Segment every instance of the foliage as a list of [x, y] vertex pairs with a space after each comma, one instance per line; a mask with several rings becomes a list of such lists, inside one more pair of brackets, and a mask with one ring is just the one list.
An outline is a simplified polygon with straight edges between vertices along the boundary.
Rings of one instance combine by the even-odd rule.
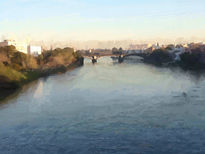
[[74, 49], [70, 48], [66, 48], [62, 49], [58, 48], [54, 50], [46, 51], [37, 57], [31, 56], [33, 55], [28, 55], [21, 52], [16, 51], [15, 47], [13, 46], [7, 46], [5, 47], [0, 47], [0, 99], [1, 99], [10, 94], [10, 92], [20, 87], [24, 84], [39, 78], [40, 77], [55, 73], [61, 72], [65, 72], [68, 68], [69, 66], [71, 67], [74, 62], [78, 62], [80, 59], [80, 63], [77, 63], [77, 65], [82, 65], [83, 63], [83, 58], [80, 54], [79, 52], [74, 52]]
[[52, 67], [60, 65], [68, 65], [72, 63], [76, 60], [77, 60], [80, 55], [79, 53], [74, 53], [74, 49], [72, 48], [67, 47], [67, 48], [62, 49], [58, 48], [54, 50], [45, 51], [43, 54], [43, 57], [39, 57], [38, 62], [38, 63], [42, 63], [48, 67]]
[[38, 66], [37, 58], [35, 58], [32, 56], [27, 56], [26, 59], [25, 63], [26, 61], [26, 65], [27, 69], [36, 69], [40, 66]]
[[12, 81], [21, 81], [25, 79], [26, 79], [26, 77], [23, 73], [19, 72], [16, 70], [10, 67], [6, 66], [5, 66], [2, 64], [0, 64], [0, 76], [3, 76], [7, 78]]
[[171, 56], [167, 50], [165, 49], [159, 49], [155, 50], [147, 57], [145, 61], [152, 64], [159, 66], [161, 66], [163, 63], [167, 63], [172, 61], [173, 60]]
[[14, 69], [18, 71], [21, 71], [29, 69], [36, 69], [38, 68], [37, 59], [34, 57], [30, 55], [27, 55], [21, 52], [16, 51], [15, 47], [13, 46], [7, 46], [5, 47], [1, 47], [0, 50], [0, 62], [6, 65], [7, 66], [9, 66]]
[[27, 55], [23, 54], [25, 53], [18, 52], [14, 52], [16, 53], [12, 54], [12, 56], [10, 60], [11, 60], [11, 63], [15, 66], [19, 66], [14, 68], [19, 68], [19, 71], [24, 68], [26, 67], [25, 60]]
[[203, 52], [198, 48], [191, 50], [191, 52], [186, 52], [180, 55], [181, 60], [181, 64], [184, 68], [197, 69], [205, 68], [205, 64], [203, 59], [201, 58], [204, 58], [205, 54], [204, 52]]
[[122, 54], [123, 50], [122, 48], [117, 49], [117, 48], [114, 47], [112, 50], [112, 54], [118, 55]]
[[14, 46], [8, 46], [4, 47], [0, 47], [0, 61], [1, 63], [5, 62], [9, 62], [9, 58], [11, 57], [14, 52], [16, 52], [16, 50]]
[[164, 49], [167, 50], [171, 50], [175, 48], [175, 45], [171, 44], [170, 44]]
[[7, 46], [5, 47], [0, 47], [0, 66], [1, 70], [0, 71], [0, 75], [4, 76], [11, 80], [16, 80], [20, 81], [22, 79], [31, 78], [37, 74], [38, 77], [40, 75], [36, 72], [38, 72], [40, 68], [45, 67], [45, 66], [50, 69], [59, 65], [66, 65], [64, 66], [71, 64], [75, 61], [82, 57], [79, 52], [74, 52], [74, 48], [67, 48], [69, 47], [62, 49], [58, 48], [54, 50], [46, 51], [42, 54], [37, 57], [31, 56], [33, 55], [28, 55], [21, 52], [16, 51], [15, 47], [13, 46]]

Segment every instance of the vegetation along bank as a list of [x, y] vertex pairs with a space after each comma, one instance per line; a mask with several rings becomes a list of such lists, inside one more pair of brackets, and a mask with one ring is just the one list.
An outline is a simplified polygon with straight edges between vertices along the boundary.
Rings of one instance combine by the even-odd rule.
[[34, 80], [38, 79], [38, 78], [47, 76], [51, 74], [59, 73], [63, 73], [73, 68], [80, 66], [84, 65], [83, 64], [84, 59], [83, 58], [78, 52], [74, 52], [74, 49], [70, 48], [66, 48], [62, 49], [58, 48], [54, 50], [51, 50], [45, 51], [40, 55], [36, 57], [32, 55], [25, 54], [21, 52], [18, 52], [14, 46], [7, 46], [5, 47], [0, 47], [0, 100], [4, 99], [6, 97], [22, 87], [25, 84]]

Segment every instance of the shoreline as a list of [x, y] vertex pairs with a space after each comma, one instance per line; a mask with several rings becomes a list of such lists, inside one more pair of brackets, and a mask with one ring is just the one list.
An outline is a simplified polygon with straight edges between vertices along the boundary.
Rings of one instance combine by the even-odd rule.
[[[59, 74], [64, 73], [68, 71], [70, 71], [78, 67], [80, 67], [84, 65], [84, 57], [81, 57], [74, 62], [68, 65], [59, 65], [55, 67], [51, 68], [44, 69], [38, 69], [31, 71], [26, 71], [23, 73], [28, 73], [28, 79], [20, 81], [21, 82], [12, 82], [2, 83], [1, 80], [1, 75], [0, 78], [0, 103], [13, 94], [14, 94], [19, 90], [25, 85], [31, 82], [43, 77], [47, 77], [54, 74]], [[165, 65], [162, 63], [159, 65], [150, 59], [148, 61], [146, 60], [142, 62], [143, 64], [148, 65], [149, 65], [160, 68], [165, 68], [169, 69], [174, 70], [177, 68], [179, 68], [185, 71], [185, 72], [189, 71], [188, 72], [196, 74], [200, 76], [200, 74], [205, 72], [204, 69], [205, 71], [204, 67], [196, 68], [198, 67], [192, 67], [192, 68], [184, 66], [181, 63], [177, 62], [171, 63], [167, 65]]]
[[25, 71], [25, 73], [31, 74], [33, 75], [28, 75], [28, 79], [17, 82], [13, 81], [7, 81], [5, 82], [0, 80], [0, 85], [1, 83], [0, 90], [0, 103], [5, 100], [10, 96], [11, 96], [17, 92], [17, 91], [21, 90], [21, 88], [25, 85], [41, 78], [51, 76], [49, 75], [60, 74], [65, 73], [74, 69], [80, 67], [84, 65], [84, 59], [83, 57], [79, 59], [78, 59], [73, 63], [66, 66], [67, 65], [60, 65], [54, 68], [50, 68], [43, 70], [37, 70], [29, 71]]

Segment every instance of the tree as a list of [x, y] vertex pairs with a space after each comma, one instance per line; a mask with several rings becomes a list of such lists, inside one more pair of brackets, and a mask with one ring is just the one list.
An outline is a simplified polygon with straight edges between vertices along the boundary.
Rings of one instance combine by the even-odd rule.
[[122, 50], [122, 48], [121, 48], [118, 50], [115, 46], [112, 50], [112, 54], [118, 55], [123, 53], [119, 50]]
[[167, 63], [172, 61], [173, 60], [171, 56], [166, 50], [162, 49], [158, 49], [156, 50], [155, 50], [148, 56], [147, 61], [149, 63], [151, 63], [155, 65], [160, 66], [164, 63]]
[[170, 44], [164, 49], [168, 50], [171, 50], [175, 48], [175, 45], [171, 44]]
[[201, 53], [200, 49], [193, 49], [191, 53], [187, 52], [184, 53], [180, 55], [182, 65], [187, 68], [198, 68], [202, 66], [201, 60], [200, 60], [202, 56], [202, 51]]

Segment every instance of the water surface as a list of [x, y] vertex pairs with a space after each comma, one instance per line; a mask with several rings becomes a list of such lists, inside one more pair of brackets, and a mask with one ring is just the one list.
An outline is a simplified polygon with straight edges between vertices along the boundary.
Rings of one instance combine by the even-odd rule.
[[0, 104], [0, 154], [43, 154], [47, 153], [51, 154], [56, 153], [62, 154], [66, 153], [81, 154], [133, 154], [137, 153], [141, 154], [146, 153], [205, 153], [205, 82], [204, 77], [197, 78], [176, 68], [175, 72], [165, 68], [158, 68], [138, 63], [139, 64], [126, 63], [120, 64], [114, 63], [108, 56], [100, 59], [96, 65], [92, 65], [88, 59], [85, 60], [85, 65], [65, 74], [52, 76], [44, 78], [25, 86], [23, 90], [15, 97], [8, 100]]

